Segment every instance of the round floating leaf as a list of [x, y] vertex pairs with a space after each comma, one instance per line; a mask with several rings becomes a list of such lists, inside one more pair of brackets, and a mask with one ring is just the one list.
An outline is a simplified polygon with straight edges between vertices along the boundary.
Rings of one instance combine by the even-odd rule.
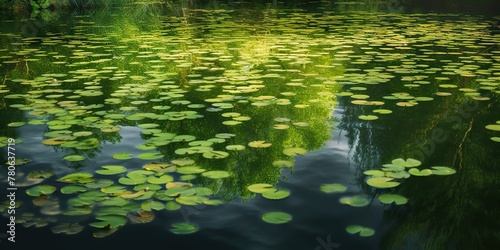
[[390, 188], [398, 186], [401, 183], [390, 181], [394, 179], [393, 178], [381, 177], [374, 177], [367, 179], [366, 183], [371, 186], [377, 188]]
[[500, 131], [500, 124], [491, 124], [486, 126], [485, 127], [485, 128], [491, 130], [496, 131]]
[[202, 175], [209, 178], [216, 179], [226, 178], [230, 176], [230, 173], [227, 171], [206, 171], [208, 172], [203, 172]]
[[442, 166], [433, 166], [431, 172], [432, 170], [432, 174], [437, 175], [451, 175], [456, 173], [456, 170], [453, 169], [448, 167]]
[[64, 156], [63, 159], [69, 161], [74, 162], [78, 161], [82, 161], [85, 160], [85, 156], [79, 155], [66, 155], [68, 156]]
[[408, 172], [413, 175], [416, 176], [428, 176], [432, 174], [433, 172], [429, 169], [417, 170], [419, 169], [413, 168], [408, 171]]
[[260, 184], [253, 184], [247, 187], [248, 190], [255, 193], [273, 192], [277, 191], [277, 189], [272, 186], [273, 185], [262, 183], [258, 183]]
[[409, 168], [416, 167], [421, 165], [421, 162], [415, 159], [409, 158], [406, 160], [405, 160], [401, 158], [399, 158], [392, 160], [392, 164]]
[[258, 148], [266, 148], [271, 146], [272, 145], [271, 143], [267, 143], [264, 141], [251, 141], [253, 142], [249, 142], [248, 145], [249, 147]]
[[246, 149], [245, 148], [245, 146], [241, 145], [230, 145], [226, 146], [227, 151], [228, 150], [232, 150], [237, 151]]
[[71, 183], [79, 183], [81, 184], [94, 182], [95, 181], [92, 174], [84, 172], [79, 172], [75, 173], [72, 173], [60, 178], [58, 181], [62, 182]]
[[377, 120], [378, 118], [378, 116], [372, 115], [360, 115], [358, 118], [362, 120], [368, 120], [366, 121]]
[[158, 152], [145, 152], [147, 153], [142, 153], [137, 156], [139, 159], [146, 160], [154, 160], [159, 159], [164, 157], [164, 155]]
[[190, 234], [195, 232], [199, 229], [198, 228], [196, 225], [188, 223], [175, 223], [177, 224], [173, 224], [171, 229], [170, 230], [172, 233], [177, 234]]
[[282, 190], [266, 192], [262, 193], [262, 196], [265, 198], [274, 200], [278, 200], [283, 199], [289, 196], [290, 195], [290, 191], [283, 189]]
[[165, 184], [174, 180], [174, 178], [172, 176], [165, 174], [159, 177], [154, 176], [150, 176], [147, 178], [147, 182], [153, 184]]
[[63, 224], [59, 224], [51, 228], [52, 232], [56, 234], [60, 234], [61, 233], [69, 235], [77, 234], [83, 230], [84, 226], [81, 225], [77, 223], [69, 224], [71, 223], [61, 223]]
[[127, 169], [126, 168], [122, 166], [112, 165], [108, 165], [101, 167], [104, 169], [96, 170], [96, 173], [103, 175], [113, 175], [123, 173], [127, 171]]
[[206, 171], [206, 170], [198, 166], [189, 166], [185, 167], [178, 167], [176, 171], [177, 172], [181, 174], [193, 174], [202, 173]]
[[128, 201], [120, 197], [113, 197], [102, 201], [100, 204], [100, 205], [105, 206], [118, 206], [118, 207], [126, 205], [129, 203]]
[[369, 170], [362, 172], [366, 175], [372, 176], [375, 177], [381, 177], [385, 176], [385, 172], [381, 170]]
[[28, 195], [33, 196], [47, 195], [51, 194], [56, 191], [56, 187], [49, 185], [40, 185], [38, 186], [37, 186], [27, 189], [26, 192]]
[[272, 163], [273, 166], [282, 167], [293, 167], [294, 163], [295, 162], [284, 160], [277, 160]]
[[28, 178], [37, 179], [44, 179], [52, 177], [55, 174], [51, 171], [47, 170], [35, 170], [37, 171], [32, 171], [28, 176]]
[[500, 137], [491, 137], [490, 139], [495, 142], [500, 142]]
[[376, 232], [372, 229], [367, 227], [363, 227], [358, 225], [351, 225], [347, 227], [346, 230], [348, 233], [353, 234], [359, 233], [361, 237], [367, 237], [371, 236]]
[[129, 153], [125, 152], [121, 152], [123, 153], [117, 153], [113, 155], [113, 158], [119, 160], [125, 160], [133, 158], [133, 155]]
[[60, 189], [60, 192], [64, 194], [70, 194], [82, 192], [87, 191], [88, 189], [87, 187], [78, 185], [67, 185], [69, 186], [65, 186]]
[[374, 113], [381, 114], [391, 114], [392, 112], [391, 110], [385, 109], [377, 109], [373, 110]]
[[165, 209], [165, 205], [161, 202], [157, 201], [146, 201], [141, 204], [141, 208], [145, 211], [148, 211], [157, 210], [157, 211]]
[[305, 154], [308, 152], [306, 149], [300, 148], [288, 148], [283, 150], [283, 154], [287, 155], [288, 156], [304, 155]]
[[20, 127], [25, 125], [27, 123], [25, 122], [11, 122], [13, 123], [8, 123], [7, 126], [10, 127]]
[[98, 228], [116, 228], [125, 225], [128, 219], [124, 216], [116, 215], [104, 215], [102, 216], [97, 216], [96, 219], [100, 221], [88, 224], [91, 226]]
[[181, 207], [181, 205], [173, 201], [168, 201], [165, 206], [165, 209], [172, 211], [179, 210]]
[[325, 192], [326, 193], [333, 193], [340, 192], [338, 193], [345, 192], [347, 189], [347, 187], [341, 184], [335, 183], [331, 183], [333, 184], [322, 184], [320, 187], [321, 191]]
[[369, 201], [365, 198], [364, 197], [359, 195], [354, 195], [356, 196], [348, 196], [340, 198], [340, 200], [339, 200], [341, 204], [346, 204], [355, 207], [361, 207], [365, 206], [369, 204]]
[[390, 204], [394, 202], [397, 205], [402, 205], [407, 203], [408, 201], [408, 199], [400, 195], [394, 194], [383, 194], [378, 197], [378, 198], [381, 203], [386, 204]]
[[229, 154], [229, 153], [222, 151], [208, 151], [210, 152], [205, 152], [203, 153], [203, 157], [210, 159], [219, 159], [226, 158]]
[[269, 223], [274, 224], [281, 224], [286, 223], [292, 220], [292, 216], [290, 214], [283, 212], [269, 212], [262, 215], [262, 220]]

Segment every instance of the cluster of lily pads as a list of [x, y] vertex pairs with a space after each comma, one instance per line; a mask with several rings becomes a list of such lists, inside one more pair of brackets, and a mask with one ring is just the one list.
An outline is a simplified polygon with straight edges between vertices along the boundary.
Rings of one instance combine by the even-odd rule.
[[[429, 168], [419, 170], [417, 167], [421, 166], [421, 162], [412, 158], [402, 159], [404, 158], [397, 158], [387, 164], [383, 164], [381, 169], [367, 170], [363, 173], [368, 176], [366, 183], [370, 186], [380, 189], [387, 189], [397, 187], [401, 183], [393, 180], [398, 179], [406, 179], [413, 175], [414, 176], [445, 175], [451, 175], [456, 173], [455, 169], [443, 166], [433, 166]], [[363, 207], [369, 205], [370, 203], [368, 199], [361, 195], [356, 195], [352, 196], [344, 196], [339, 199], [339, 202], [353, 207]], [[398, 194], [388, 193], [384, 193], [378, 196], [378, 200], [383, 204], [388, 204], [405, 205], [409, 199]], [[367, 228], [357, 225], [351, 225], [346, 228], [346, 231], [352, 234], [358, 233], [363, 237], [367, 237], [372, 235], [376, 232], [371, 228]], [[338, 183], [333, 183], [329, 184], [322, 184], [319, 188], [325, 193], [342, 193], [346, 191], [347, 187]]]

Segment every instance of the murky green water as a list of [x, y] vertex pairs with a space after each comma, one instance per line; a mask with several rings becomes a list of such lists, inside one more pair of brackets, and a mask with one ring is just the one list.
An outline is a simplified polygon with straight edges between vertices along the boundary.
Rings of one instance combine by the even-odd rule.
[[13, 210], [16, 218], [16, 244], [1, 240], [10, 249], [23, 249], [49, 238], [55, 249], [83, 249], [93, 245], [133, 248], [151, 245], [182, 249], [490, 249], [500, 243], [498, 203], [500, 120], [498, 99], [500, 78], [499, 18], [458, 14], [398, 14], [287, 10], [187, 10], [162, 14], [156, 9], [130, 7], [63, 16], [49, 20], [3, 20], [0, 32], [1, 161], [6, 164], [0, 173], [2, 193], [8, 191], [8, 152], [15, 152], [16, 208], [11, 210], [4, 194], [1, 199], [6, 224]]

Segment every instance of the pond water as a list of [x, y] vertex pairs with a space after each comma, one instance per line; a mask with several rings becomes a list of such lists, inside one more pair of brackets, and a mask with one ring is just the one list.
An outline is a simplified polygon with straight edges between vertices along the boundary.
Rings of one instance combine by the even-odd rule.
[[[10, 223], [10, 216], [15, 216], [15, 244], [2, 237], [0, 245], [9, 249], [86, 249], [97, 246], [127, 249], [154, 247], [177, 249], [492, 249], [500, 243], [499, 187], [500, 119], [498, 95], [500, 91], [500, 16], [435, 13], [397, 13], [287, 9], [227, 10], [170, 9], [166, 11], [145, 4], [32, 19], [2, 19], [0, 27], [0, 117], [1, 170], [0, 175], [2, 225]], [[14, 192], [16, 208], [9, 208], [9, 194]], [[0, 233], [3, 237], [9, 229], [6, 225]], [[9, 168], [16, 173], [9, 181]]]

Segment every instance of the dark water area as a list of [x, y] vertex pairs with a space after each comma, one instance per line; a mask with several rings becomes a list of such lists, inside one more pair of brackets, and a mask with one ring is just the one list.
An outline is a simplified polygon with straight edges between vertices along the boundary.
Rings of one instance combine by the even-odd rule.
[[[81, 9], [68, 12], [41, 12], [30, 17], [2, 15], [0, 27], [0, 197], [1, 225], [8, 225], [15, 211], [15, 243], [9, 242], [6, 226], [0, 232], [0, 249], [166, 248], [171, 249], [316, 249], [496, 249], [500, 242], [499, 188], [500, 110], [498, 95], [500, 91], [500, 16], [490, 9], [492, 3], [469, 5], [407, 1], [380, 3], [338, 2], [278, 3], [250, 9], [248, 3], [215, 4], [205, 9], [178, 5], [136, 4], [117, 8]], [[8, 194], [14, 190], [16, 207], [12, 209]]]

